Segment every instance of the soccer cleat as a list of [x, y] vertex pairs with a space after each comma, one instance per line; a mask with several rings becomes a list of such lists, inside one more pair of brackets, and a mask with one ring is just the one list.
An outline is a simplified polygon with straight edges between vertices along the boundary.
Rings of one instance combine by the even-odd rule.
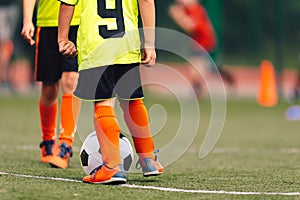
[[41, 153], [41, 157], [40, 159], [42, 163], [49, 163], [50, 160], [53, 156], [53, 151], [55, 147], [55, 143], [54, 140], [45, 140], [40, 143]]
[[84, 183], [101, 184], [114, 184], [112, 185], [125, 184], [126, 182], [126, 175], [124, 171], [121, 171], [120, 166], [117, 166], [113, 168], [110, 168], [104, 165], [102, 165], [90, 175], [84, 177], [83, 180]]
[[54, 167], [66, 169], [69, 165], [69, 160], [71, 156], [72, 158], [72, 147], [67, 146], [67, 144], [63, 142], [58, 148], [59, 148], [59, 151], [54, 155], [52, 157], [49, 161], [50, 165]]
[[138, 169], [138, 165], [139, 163], [142, 168], [143, 174], [144, 177], [155, 176], [162, 174], [164, 171], [163, 167], [162, 166], [158, 160], [158, 158], [156, 154], [158, 151], [159, 150], [155, 150], [155, 158], [154, 160], [150, 158], [143, 158], [143, 159], [138, 161], [137, 166]]

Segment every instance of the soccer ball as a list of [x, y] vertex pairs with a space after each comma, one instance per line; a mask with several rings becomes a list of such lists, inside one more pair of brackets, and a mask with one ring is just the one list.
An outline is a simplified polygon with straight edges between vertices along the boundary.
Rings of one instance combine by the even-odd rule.
[[[85, 173], [88, 175], [92, 174], [97, 168], [103, 164], [102, 160], [101, 149], [97, 138], [96, 131], [94, 131], [88, 135], [82, 145], [80, 152], [81, 165]], [[122, 134], [120, 134], [120, 152], [121, 158], [124, 168], [125, 171], [129, 171], [133, 161], [133, 149], [131, 144], [129, 140]]]

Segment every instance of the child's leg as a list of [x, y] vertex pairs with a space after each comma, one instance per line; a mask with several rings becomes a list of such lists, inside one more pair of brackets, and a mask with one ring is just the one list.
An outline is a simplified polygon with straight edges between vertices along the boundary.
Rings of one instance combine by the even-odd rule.
[[58, 83], [51, 84], [47, 84], [43, 83], [42, 86], [41, 93], [38, 106], [39, 106], [40, 116], [40, 124], [42, 132], [42, 142], [40, 145], [41, 151], [42, 153], [41, 158], [41, 162], [44, 163], [49, 163], [50, 160], [53, 156], [54, 145], [56, 136], [56, 128], [57, 106], [58, 108], [57, 98], [59, 87]]
[[40, 98], [39, 100], [39, 104], [40, 118], [42, 133], [42, 139], [45, 140], [55, 140], [56, 134], [56, 125], [57, 109], [58, 105], [57, 98], [59, 90], [59, 86], [58, 81], [57, 83], [51, 84], [47, 84], [43, 83], [42, 85]]
[[124, 119], [128, 127], [133, 138], [134, 144], [136, 151], [139, 155], [140, 159], [143, 160], [143, 158], [150, 158], [154, 160], [155, 159], [154, 152], [154, 143], [151, 135], [149, 126], [148, 113], [146, 108], [143, 102], [140, 98], [136, 100], [132, 100], [128, 101], [120, 100], [120, 104], [123, 111]]
[[62, 75], [61, 84], [62, 82], [62, 90], [63, 92], [61, 101], [60, 118], [61, 123], [60, 125], [60, 129], [59, 142], [60, 144], [64, 142], [69, 146], [72, 146], [72, 144], [74, 140], [74, 135], [76, 131], [76, 125], [78, 118], [80, 110], [81, 102], [81, 100], [77, 98], [72, 95], [75, 89], [78, 77], [78, 73], [73, 71], [69, 72], [64, 72]]
[[120, 153], [120, 141], [119, 137], [120, 133], [120, 129], [115, 115], [113, 105], [114, 107], [114, 100], [110, 99], [111, 100], [107, 100], [95, 103], [94, 118], [94, 122], [95, 128], [100, 146], [103, 162], [107, 167], [112, 168], [116, 167], [117, 165], [121, 164]]

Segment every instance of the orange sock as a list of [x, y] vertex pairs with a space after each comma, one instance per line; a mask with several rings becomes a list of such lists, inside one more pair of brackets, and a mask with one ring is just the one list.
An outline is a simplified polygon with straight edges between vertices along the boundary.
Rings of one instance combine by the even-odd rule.
[[57, 101], [51, 106], [43, 106], [39, 100], [39, 102], [40, 120], [42, 132], [42, 139], [45, 140], [55, 140], [56, 136], [56, 121], [58, 104]]
[[154, 145], [149, 126], [148, 113], [146, 108], [142, 100], [138, 99], [139, 100], [135, 100], [121, 104], [121, 107], [123, 110], [124, 119], [126, 123], [133, 138], [134, 144], [136, 151], [139, 155], [140, 159], [146, 158], [150, 158], [154, 159]]
[[108, 106], [95, 106], [94, 117], [94, 122], [95, 128], [100, 146], [103, 161], [108, 167], [113, 168], [117, 165], [121, 164], [120, 153], [119, 137], [120, 133], [120, 129], [115, 115], [112, 107]]
[[69, 146], [72, 146], [72, 144], [74, 140], [74, 136], [76, 129], [76, 125], [75, 121], [76, 115], [73, 111], [73, 98], [74, 98], [72, 94], [64, 94], [62, 95], [61, 106], [60, 115], [61, 119], [60, 130], [59, 141], [60, 145], [63, 141], [64, 142]]

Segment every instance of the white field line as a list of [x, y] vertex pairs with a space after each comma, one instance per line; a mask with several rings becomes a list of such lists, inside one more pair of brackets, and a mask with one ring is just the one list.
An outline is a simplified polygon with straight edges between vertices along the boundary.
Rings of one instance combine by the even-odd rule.
[[[154, 190], [172, 192], [190, 193], [211, 194], [220, 194], [241, 195], [269, 195], [290, 196], [300, 196], [300, 192], [245, 192], [229, 191], [225, 191], [219, 190], [221, 191], [217, 191], [211, 190], [213, 191], [207, 190], [190, 190], [174, 188], [160, 187], [150, 186], [146, 186], [131, 184], [124, 184], [119, 186], [122, 186], [120, 187], [134, 188], [143, 189]], [[73, 179], [62, 178], [50, 177], [41, 176], [29, 175], [12, 173], [4, 172], [0, 172], [0, 175], [4, 175], [11, 176], [27, 178], [40, 179], [70, 182], [82, 183], [82, 181]]]
[[80, 183], [83, 181], [72, 179], [61, 178], [51, 177], [47, 177], [41, 176], [31, 175], [19, 174], [4, 172], [0, 172], [0, 175], [5, 175], [18, 177], [27, 178], [39, 179], [52, 180], [59, 181], [72, 182], [76, 182]]

